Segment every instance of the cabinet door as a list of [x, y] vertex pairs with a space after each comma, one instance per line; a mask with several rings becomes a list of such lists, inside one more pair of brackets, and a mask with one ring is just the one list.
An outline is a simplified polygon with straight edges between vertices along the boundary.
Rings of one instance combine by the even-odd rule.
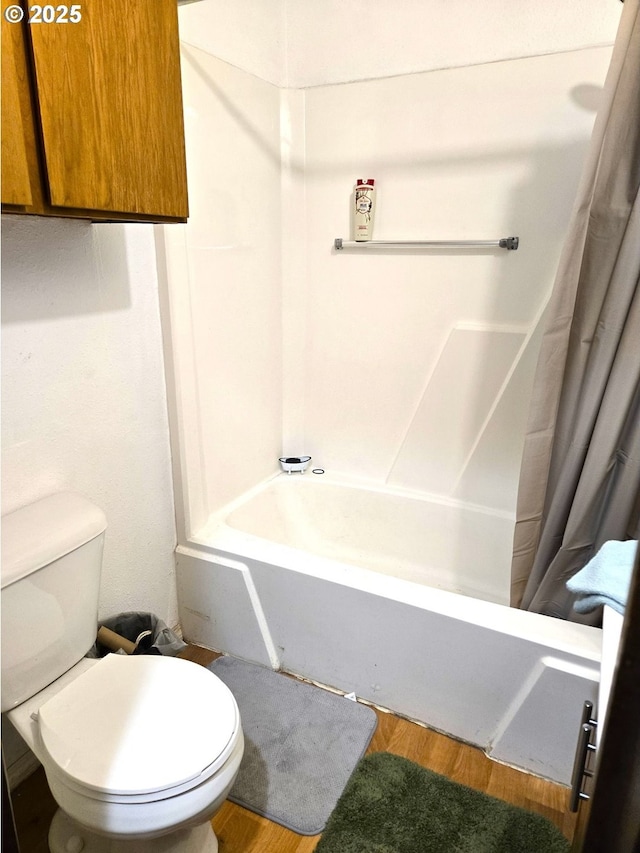
[[[22, 25], [18, 22], [12, 23], [4, 16], [11, 0], [2, 0], [2, 190], [2, 202], [9, 205], [28, 206], [33, 202], [27, 152], [26, 129], [25, 124], [31, 120], [29, 112], [29, 84], [22, 37]], [[23, 115], [25, 103], [27, 108], [27, 115]]]
[[[186, 175], [176, 0], [138, 0], [128, 3], [117, 0], [84, 0], [75, 6], [41, 6], [41, 16], [35, 3], [29, 2], [30, 32], [45, 172], [50, 204], [55, 207], [118, 212], [185, 220], [187, 213]], [[54, 10], [53, 20], [44, 21], [45, 10]]]

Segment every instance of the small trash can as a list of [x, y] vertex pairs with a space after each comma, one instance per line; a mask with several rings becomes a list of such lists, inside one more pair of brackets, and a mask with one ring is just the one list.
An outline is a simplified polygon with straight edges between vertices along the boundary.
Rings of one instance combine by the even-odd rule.
[[[134, 644], [140, 650], [135, 653], [175, 656], [187, 646], [163, 621], [153, 614], [141, 612], [125, 612], [99, 622], [99, 628], [104, 627]], [[113, 649], [105, 645], [98, 639], [88, 656], [102, 658]]]

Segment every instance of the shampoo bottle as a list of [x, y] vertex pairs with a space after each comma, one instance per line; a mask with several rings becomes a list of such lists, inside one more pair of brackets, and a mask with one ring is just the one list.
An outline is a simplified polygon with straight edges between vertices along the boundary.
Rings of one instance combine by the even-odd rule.
[[354, 199], [355, 203], [354, 214], [354, 237], [355, 241], [370, 241], [372, 236], [375, 207], [375, 194], [374, 179], [358, 179], [354, 191]]

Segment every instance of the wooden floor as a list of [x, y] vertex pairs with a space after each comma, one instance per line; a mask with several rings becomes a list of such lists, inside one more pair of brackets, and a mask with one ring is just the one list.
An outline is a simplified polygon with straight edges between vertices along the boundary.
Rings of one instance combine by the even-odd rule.
[[[454, 780], [514, 804], [546, 816], [571, 840], [574, 832], [575, 816], [567, 812], [568, 789], [499, 764], [487, 758], [482, 751], [388, 713], [377, 711], [378, 725], [367, 752], [387, 751], [403, 756]], [[320, 836], [307, 837], [299, 835], [227, 801], [212, 822], [220, 843], [220, 853], [312, 853]], [[13, 791], [12, 797], [21, 853], [48, 853], [47, 831], [55, 806], [41, 769]], [[191, 646], [181, 655], [204, 666], [218, 656], [215, 652]]]

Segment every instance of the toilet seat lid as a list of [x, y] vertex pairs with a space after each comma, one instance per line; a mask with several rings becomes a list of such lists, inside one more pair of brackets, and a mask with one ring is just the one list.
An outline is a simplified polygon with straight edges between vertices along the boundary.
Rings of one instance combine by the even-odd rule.
[[189, 661], [159, 656], [127, 656], [109, 654], [39, 708], [39, 730], [45, 749], [60, 770], [76, 782], [92, 790], [111, 794], [138, 795], [166, 790], [195, 779], [206, 770], [209, 776], [225, 759], [239, 722], [237, 705], [228, 687], [210, 671]]

